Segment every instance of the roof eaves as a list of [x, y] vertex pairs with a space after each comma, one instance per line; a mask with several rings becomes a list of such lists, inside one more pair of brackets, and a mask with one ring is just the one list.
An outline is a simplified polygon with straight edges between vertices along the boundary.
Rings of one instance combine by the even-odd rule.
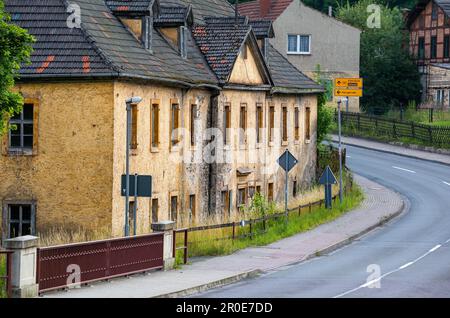
[[271, 94], [316, 94], [325, 92], [325, 89], [313, 88], [291, 88], [278, 86], [274, 86], [271, 90]]

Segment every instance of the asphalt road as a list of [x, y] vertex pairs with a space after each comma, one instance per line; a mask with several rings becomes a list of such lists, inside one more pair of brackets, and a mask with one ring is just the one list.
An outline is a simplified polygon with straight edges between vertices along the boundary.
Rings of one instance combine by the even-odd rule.
[[245, 298], [250, 297], [273, 298], [283, 297], [294, 298], [335, 297], [450, 297], [450, 167], [434, 163], [353, 147], [347, 147], [348, 153], [347, 165], [356, 173], [399, 192], [409, 201], [410, 209], [406, 214], [339, 250], [327, 255], [252, 279], [197, 295], [199, 297]]

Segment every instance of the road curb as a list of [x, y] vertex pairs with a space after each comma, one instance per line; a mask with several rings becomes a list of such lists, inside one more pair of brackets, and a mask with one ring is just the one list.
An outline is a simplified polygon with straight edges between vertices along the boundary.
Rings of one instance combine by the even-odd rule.
[[[369, 150], [385, 153], [396, 155], [409, 158], [414, 159], [431, 162], [448, 166], [450, 166], [450, 163], [432, 159], [427, 159], [420, 157], [392, 151], [379, 149], [361, 145], [350, 142], [342, 142], [342, 144], [356, 147]], [[333, 138], [332, 143], [337, 143], [338, 141]], [[403, 146], [404, 149], [413, 150], [415, 149], [405, 148]], [[395, 146], [390, 144], [389, 144], [385, 143], [386, 145]], [[399, 146], [398, 146], [396, 146], [401, 148], [403, 148]], [[371, 141], [373, 140], [369, 140], [367, 141]], [[361, 139], [364, 140], [366, 139]]]
[[248, 272], [241, 273], [215, 281], [200, 285], [181, 290], [174, 292], [158, 295], [150, 298], [180, 298], [190, 296], [190, 295], [206, 291], [210, 289], [224, 286], [232, 284], [242, 280], [250, 278], [254, 278], [258, 276], [264, 272], [260, 269], [256, 269]]

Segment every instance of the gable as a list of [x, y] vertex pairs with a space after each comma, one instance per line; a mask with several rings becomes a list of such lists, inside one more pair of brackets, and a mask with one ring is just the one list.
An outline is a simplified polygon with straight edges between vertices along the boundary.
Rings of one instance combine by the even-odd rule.
[[254, 54], [254, 53], [250, 47], [246, 42], [241, 50], [241, 51], [236, 60], [233, 68], [228, 82], [232, 84], [250, 85], [254, 85], [269, 84], [264, 78], [257, 63], [258, 56]]

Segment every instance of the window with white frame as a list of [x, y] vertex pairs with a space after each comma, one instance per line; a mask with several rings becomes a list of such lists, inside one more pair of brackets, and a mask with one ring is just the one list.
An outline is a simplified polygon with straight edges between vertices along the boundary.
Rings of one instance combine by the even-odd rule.
[[288, 35], [288, 54], [310, 54], [311, 52], [311, 35]]

